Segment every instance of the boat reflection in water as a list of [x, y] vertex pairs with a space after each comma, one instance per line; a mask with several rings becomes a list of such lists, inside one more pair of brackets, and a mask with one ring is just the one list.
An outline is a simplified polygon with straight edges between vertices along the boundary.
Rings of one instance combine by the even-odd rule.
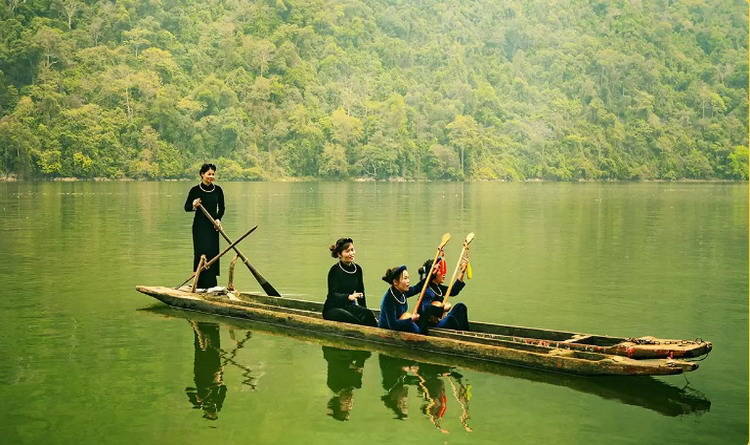
[[327, 385], [334, 395], [327, 404], [328, 415], [337, 420], [342, 421], [349, 420], [353, 404], [353, 391], [362, 387], [362, 382], [364, 363], [372, 354], [368, 351], [343, 349], [327, 346], [322, 346], [323, 356], [327, 363]]
[[[245, 337], [236, 343], [235, 347], [230, 353], [221, 349], [220, 328], [218, 323], [188, 320], [194, 332], [194, 379], [195, 387], [186, 387], [185, 392], [194, 409], [202, 409], [204, 418], [211, 420], [217, 420], [226, 397], [227, 387], [224, 383], [223, 378], [224, 366], [230, 364], [240, 367], [243, 372], [243, 383], [255, 390], [255, 378], [250, 373], [250, 369], [238, 363], [234, 359], [237, 353], [251, 336], [251, 331], [245, 331]], [[235, 331], [230, 329], [231, 338], [235, 339]]]
[[[421, 409], [439, 430], [446, 400], [458, 400], [461, 412], [459, 417], [464, 428], [468, 430], [468, 406], [471, 399], [471, 386], [463, 383], [461, 374], [464, 370], [491, 374], [499, 378], [509, 378], [566, 388], [625, 404], [651, 410], [665, 416], [700, 415], [710, 410], [711, 402], [704, 394], [687, 386], [678, 387], [653, 377], [590, 377], [552, 373], [513, 366], [432, 354], [338, 337], [333, 337], [260, 323], [185, 312], [161, 306], [147, 309], [147, 312], [170, 318], [188, 319], [195, 334], [195, 388], [187, 389], [188, 397], [194, 407], [203, 409], [205, 418], [216, 418], [226, 395], [226, 388], [222, 376], [222, 368], [229, 364], [242, 369], [243, 383], [254, 389], [256, 378], [250, 368], [237, 362], [235, 358], [237, 351], [253, 332], [321, 344], [328, 367], [327, 383], [334, 396], [329, 401], [329, 415], [335, 419], [346, 420], [351, 414], [354, 390], [362, 387], [362, 375], [365, 362], [374, 351], [379, 353], [378, 360], [382, 375], [382, 402], [395, 419], [407, 419], [410, 415], [407, 402], [411, 390], [424, 400]], [[245, 339], [240, 341], [230, 354], [220, 349], [219, 328], [218, 322], [236, 333], [244, 333]]]

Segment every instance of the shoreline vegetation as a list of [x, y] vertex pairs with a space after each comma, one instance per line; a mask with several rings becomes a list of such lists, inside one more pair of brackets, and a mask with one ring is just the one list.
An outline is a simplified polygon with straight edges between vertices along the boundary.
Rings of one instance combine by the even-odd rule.
[[292, 0], [240, 2], [186, 0], [130, 1], [37, 0], [0, 2], [0, 176], [34, 179], [95, 178], [154, 180], [194, 177], [203, 161], [218, 164], [221, 180], [287, 180], [300, 179], [503, 181], [745, 180], [748, 176], [748, 4], [741, 0], [642, 1], [564, 0], [553, 2], [518, 0], [395, 2], [388, 0]]
[[[347, 178], [343, 179], [339, 178], [297, 177], [249, 180], [232, 180], [220, 181], [226, 183], [234, 183], [243, 182], [247, 183], [258, 182], [369, 182], [392, 183], [420, 183], [443, 182], [469, 183], [490, 182], [515, 183], [559, 183], [563, 182], [574, 183], [596, 183], [605, 184], [628, 183], [670, 183], [685, 184], [694, 183], [699, 184], [704, 183], [708, 184], [717, 183], [737, 184], [748, 183], [748, 180], [715, 178], [695, 179], [686, 178], [676, 179], [634, 179], [624, 180], [620, 179], [600, 180], [588, 180], [580, 179], [573, 181], [563, 181], [538, 178], [527, 178], [523, 180], [488, 179], [443, 180], [437, 179], [409, 179], [401, 177], [381, 178], [376, 179], [371, 177]], [[161, 178], [157, 179], [113, 178], [98, 177], [90, 178], [66, 177], [22, 179], [12, 175], [7, 176], [0, 176], [0, 183], [28, 183], [51, 182], [176, 182], [195, 182], [195, 178]]]

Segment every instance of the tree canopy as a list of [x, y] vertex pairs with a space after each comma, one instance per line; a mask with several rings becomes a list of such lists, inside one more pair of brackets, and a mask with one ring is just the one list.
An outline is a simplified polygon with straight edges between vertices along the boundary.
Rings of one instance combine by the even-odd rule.
[[748, 179], [748, 6], [744, 0], [559, 0], [555, 1], [435, 0], [123, 0], [3, 0], [0, 13], [0, 172], [28, 178], [91, 177], [163, 179], [195, 176], [198, 163], [218, 162], [223, 179], [393, 177], [434, 179], [577, 180], [709, 178]]

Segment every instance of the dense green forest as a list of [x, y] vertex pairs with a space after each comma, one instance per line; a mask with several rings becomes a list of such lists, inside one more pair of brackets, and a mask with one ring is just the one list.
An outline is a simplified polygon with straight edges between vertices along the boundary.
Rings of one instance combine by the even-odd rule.
[[748, 6], [744, 0], [463, 0], [124, 0], [3, 0], [0, 10], [0, 175], [15, 174], [23, 178], [92, 177], [169, 178], [196, 177], [200, 162], [217, 162], [221, 179], [265, 179], [281, 177], [550, 180], [663, 179], [700, 178], [748, 178]]

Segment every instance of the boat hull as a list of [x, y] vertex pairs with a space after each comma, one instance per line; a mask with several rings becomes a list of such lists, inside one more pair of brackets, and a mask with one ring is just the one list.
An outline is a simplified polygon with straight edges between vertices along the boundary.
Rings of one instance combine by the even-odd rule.
[[671, 375], [695, 370], [699, 366], [695, 363], [670, 359], [658, 359], [636, 360], [628, 357], [515, 342], [489, 344], [461, 339], [420, 335], [325, 320], [310, 310], [309, 302], [266, 296], [267, 302], [251, 299], [231, 300], [224, 296], [220, 297], [192, 293], [165, 287], [137, 286], [137, 291], [151, 296], [172, 307], [229, 317], [251, 319], [282, 326], [313, 331], [319, 334], [349, 338], [366, 342], [383, 344], [437, 354], [516, 365], [582, 375]]

